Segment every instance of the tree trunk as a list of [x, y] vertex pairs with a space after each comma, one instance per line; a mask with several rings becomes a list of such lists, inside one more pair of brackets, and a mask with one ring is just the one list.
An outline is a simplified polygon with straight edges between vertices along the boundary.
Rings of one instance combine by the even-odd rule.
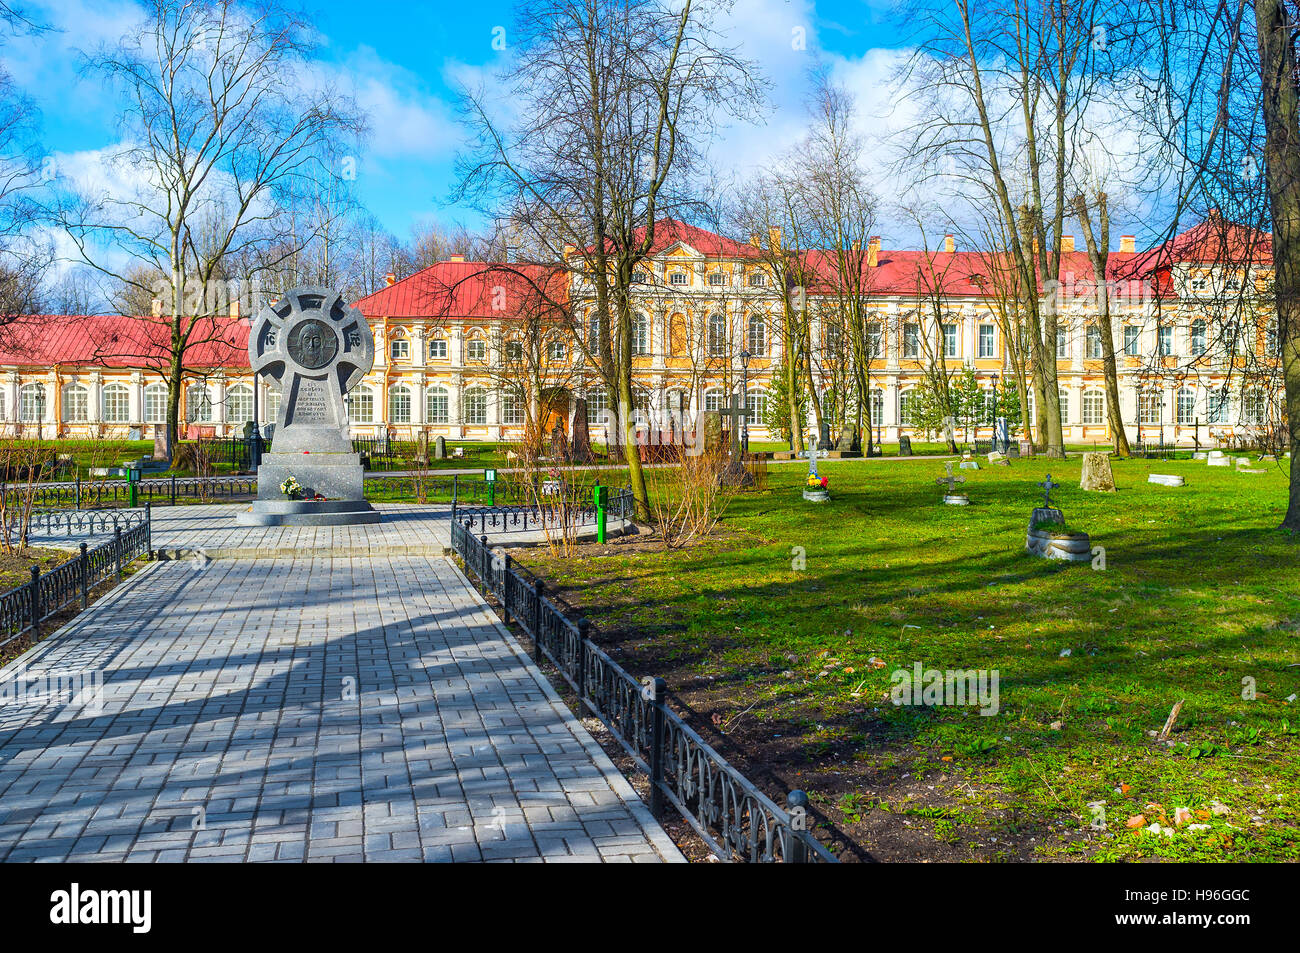
[[1279, 339], [1284, 378], [1291, 458], [1288, 508], [1281, 527], [1300, 532], [1300, 125], [1300, 94], [1297, 89], [1296, 54], [1293, 44], [1294, 25], [1282, 0], [1255, 0], [1262, 84], [1262, 105], [1266, 131], [1265, 163], [1273, 229], [1272, 252], [1275, 273], [1274, 280]]

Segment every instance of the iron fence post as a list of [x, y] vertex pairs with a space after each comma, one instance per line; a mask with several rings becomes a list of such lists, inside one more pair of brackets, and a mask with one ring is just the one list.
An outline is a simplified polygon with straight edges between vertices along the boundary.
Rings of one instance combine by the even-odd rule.
[[665, 728], [664, 701], [666, 686], [664, 679], [657, 677], [649, 679], [652, 692], [652, 711], [650, 765], [650, 811], [655, 818], [662, 818], [663, 800], [662, 787], [664, 774], [663, 753]]
[[33, 641], [39, 640], [41, 612], [40, 588], [39, 584], [40, 572], [38, 564], [30, 567], [31, 579], [31, 600], [30, 604], [31, 612], [30, 623]]
[[482, 591], [485, 597], [491, 592], [489, 576], [491, 572], [491, 556], [486, 535], [481, 533], [478, 540], [482, 547], [479, 561], [478, 572]]
[[81, 594], [82, 610], [88, 609], [88, 571], [87, 544], [83, 541], [80, 545], [79, 570], [79, 577]]
[[[809, 799], [805, 792], [796, 789], [788, 793], [786, 800], [787, 809], [790, 813], [792, 822], [787, 849], [785, 853], [785, 863], [808, 863], [808, 857], [807, 846], [797, 834], [801, 830], [806, 830]], [[795, 826], [802, 822], [802, 827]]]
[[74, 475], [75, 483], [74, 493], [75, 499], [75, 509], [79, 511], [81, 504], [81, 487], [79, 473]]
[[455, 511], [457, 506], [458, 496], [458, 475], [453, 473], [452, 501], [453, 509], [453, 514]]
[[542, 603], [546, 586], [542, 580], [536, 580], [533, 587], [534, 595], [533, 632], [534, 662], [540, 667], [542, 661], [541, 638], [543, 607]]
[[590, 622], [582, 618], [578, 623], [578, 629], [579, 639], [577, 647], [577, 666], [576, 679], [578, 695], [578, 701], [580, 708], [579, 717], [582, 717], [581, 707], [584, 703], [587, 695], [586, 673], [587, 649], [590, 627]]
[[123, 577], [122, 544], [122, 535], [120, 527], [115, 527], [114, 534], [114, 552], [116, 572], [119, 582]]
[[146, 546], [146, 555], [148, 560], [153, 561], [152, 536], [151, 502], [147, 501], [145, 505]]
[[175, 507], [176, 504], [176, 478], [174, 474], [170, 481], [170, 504]]

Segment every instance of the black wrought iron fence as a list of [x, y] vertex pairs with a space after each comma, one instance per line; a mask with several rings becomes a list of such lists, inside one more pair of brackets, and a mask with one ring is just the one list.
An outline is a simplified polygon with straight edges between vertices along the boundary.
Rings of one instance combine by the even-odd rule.
[[[459, 500], [453, 501], [452, 524], [467, 524], [471, 532], [498, 533], [545, 531], [557, 533], [598, 524], [599, 510], [595, 504], [594, 491], [581, 496], [557, 491], [554, 496], [541, 495], [534, 501], [493, 505], [467, 505]], [[636, 504], [630, 488], [611, 489], [607, 494], [604, 508], [606, 519], [631, 519]]]
[[112, 539], [91, 549], [83, 542], [78, 555], [43, 574], [37, 565], [31, 568], [31, 581], [0, 594], [0, 649], [30, 632], [38, 640], [42, 623], [80, 598], [83, 610], [88, 604], [90, 590], [112, 576], [122, 579], [126, 566], [136, 559], [151, 554], [151, 526], [146, 512], [145, 520], [128, 529], [117, 528]]
[[[22, 506], [29, 497], [33, 506], [45, 508], [61, 507], [86, 508], [130, 505], [132, 501], [131, 484], [125, 480], [77, 481], [46, 482], [31, 484], [0, 484], [0, 490], [7, 507]], [[147, 503], [173, 505], [181, 502], [247, 499], [257, 494], [257, 478], [253, 475], [219, 477], [172, 477], [142, 480], [135, 483], [135, 504]]]
[[678, 811], [721, 860], [743, 862], [838, 862], [834, 855], [808, 832], [808, 798], [801, 790], [788, 793], [786, 809], [779, 806], [722, 757], [665, 702], [665, 682], [659, 678], [634, 679], [591, 640], [588, 620], [571, 621], [547, 595], [545, 583], [515, 563], [508, 554], [493, 551], [485, 535], [477, 535], [463, 522], [452, 523], [452, 546], [484, 590], [495, 596], [507, 617], [521, 626], [533, 639], [536, 662], [549, 659], [576, 693], [581, 707], [601, 720], [650, 781], [650, 810], [661, 817], [666, 802]]

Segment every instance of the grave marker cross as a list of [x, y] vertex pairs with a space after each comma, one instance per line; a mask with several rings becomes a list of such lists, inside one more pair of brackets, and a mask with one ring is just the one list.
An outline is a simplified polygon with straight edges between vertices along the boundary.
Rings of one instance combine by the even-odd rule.
[[738, 461], [741, 455], [740, 448], [740, 436], [741, 430], [748, 418], [748, 413], [745, 401], [733, 394], [729, 405], [719, 410], [720, 416], [732, 418], [731, 427], [730, 455], [731, 461]]
[[946, 477], [936, 479], [936, 483], [941, 485], [947, 484], [946, 495], [953, 495], [956, 484], [967, 482], [964, 477], [954, 475], [951, 461], [945, 461]]
[[1044, 508], [1051, 508], [1050, 493], [1053, 489], [1059, 488], [1061, 484], [1053, 482], [1049, 472], [1044, 481], [1037, 484], [1040, 487], [1044, 489], [1045, 496], [1044, 501]]

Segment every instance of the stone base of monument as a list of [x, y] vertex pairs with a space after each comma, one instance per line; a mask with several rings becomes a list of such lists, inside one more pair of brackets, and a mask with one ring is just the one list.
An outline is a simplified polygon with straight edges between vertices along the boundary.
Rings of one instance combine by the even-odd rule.
[[718, 474], [719, 485], [733, 487], [745, 487], [754, 485], [756, 479], [742, 463], [733, 462], [726, 465]]
[[943, 499], [943, 503], [949, 505], [965, 506], [969, 504], [968, 496], [961, 494], [946, 494]]
[[1174, 487], [1180, 487], [1185, 486], [1185, 478], [1181, 475], [1157, 474], [1153, 473], [1148, 476], [1148, 482], [1150, 483]]
[[[378, 523], [382, 516], [364, 499], [363, 484], [364, 473], [357, 453], [285, 453], [265, 453], [258, 469], [258, 499], [250, 509], [237, 514], [237, 522], [242, 525], [344, 525]], [[304, 497], [324, 497], [319, 501], [309, 499], [287, 500], [279, 487], [290, 476], [303, 488]]]
[[825, 489], [811, 490], [813, 489], [805, 489], [803, 492], [803, 497], [806, 501], [815, 502], [827, 502], [830, 498], [829, 490]]
[[[1064, 531], [1065, 520], [1060, 510], [1049, 507], [1038, 507], [1033, 510], [1027, 531], [1026, 549], [1029, 553], [1045, 558], [1082, 562], [1091, 560], [1091, 546], [1089, 534], [1084, 533], [1069, 533]], [[1057, 523], [1062, 527], [1058, 530], [1042, 524]]]

